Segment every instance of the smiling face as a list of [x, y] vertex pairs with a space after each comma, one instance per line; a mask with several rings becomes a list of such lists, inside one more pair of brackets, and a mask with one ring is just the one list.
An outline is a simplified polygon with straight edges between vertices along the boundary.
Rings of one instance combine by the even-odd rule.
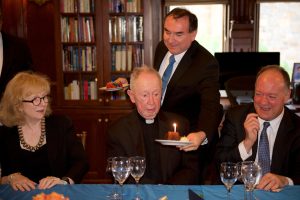
[[132, 102], [136, 104], [137, 110], [140, 115], [144, 118], [147, 119], [154, 119], [157, 114], [158, 113], [160, 108], [161, 92], [162, 89], [161, 82], [157, 75], [147, 72], [141, 72], [137, 78], [134, 82], [134, 87], [130, 90], [128, 90], [128, 95], [129, 95]]
[[24, 115], [25, 120], [28, 121], [34, 121], [41, 120], [45, 115], [48, 104], [42, 99], [41, 98], [45, 97], [47, 94], [47, 92], [41, 91], [43, 92], [38, 92], [30, 95], [23, 98], [23, 100], [27, 101], [31, 101], [36, 98], [40, 98], [41, 101], [39, 105], [35, 105], [31, 102], [22, 102], [22, 104], [20, 108]]
[[257, 78], [255, 87], [254, 104], [256, 111], [260, 118], [268, 121], [273, 119], [277, 117], [282, 111], [284, 107], [284, 105], [288, 100], [290, 96], [290, 90], [285, 84], [282, 74], [277, 71], [273, 70], [269, 70], [264, 72]]
[[164, 28], [164, 32], [163, 36], [164, 42], [166, 46], [171, 53], [175, 55], [179, 54], [187, 50], [195, 39], [197, 32], [196, 30], [191, 32], [189, 32], [189, 18], [186, 16], [175, 19], [171, 14], [170, 16], [169, 16], [165, 19]]

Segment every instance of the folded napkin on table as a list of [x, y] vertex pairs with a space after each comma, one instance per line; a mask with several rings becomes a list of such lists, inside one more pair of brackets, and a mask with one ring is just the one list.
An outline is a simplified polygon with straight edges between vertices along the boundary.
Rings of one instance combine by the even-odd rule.
[[203, 198], [190, 189], [188, 189], [189, 195], [189, 200], [204, 200], [204, 198]]

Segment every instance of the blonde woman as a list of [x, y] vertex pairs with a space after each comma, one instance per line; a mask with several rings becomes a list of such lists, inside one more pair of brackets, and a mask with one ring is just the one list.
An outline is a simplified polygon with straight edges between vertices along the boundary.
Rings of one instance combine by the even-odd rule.
[[14, 190], [29, 191], [36, 188], [43, 189], [50, 188], [58, 184], [72, 184], [80, 182], [84, 175], [88, 169], [88, 162], [81, 142], [75, 137], [73, 124], [70, 119], [64, 116], [55, 115], [51, 115], [50, 100], [50, 83], [47, 77], [40, 74], [29, 72], [20, 72], [9, 82], [4, 93], [0, 103], [0, 122], [3, 124], [0, 127], [0, 162], [2, 169], [2, 184], [10, 184]]

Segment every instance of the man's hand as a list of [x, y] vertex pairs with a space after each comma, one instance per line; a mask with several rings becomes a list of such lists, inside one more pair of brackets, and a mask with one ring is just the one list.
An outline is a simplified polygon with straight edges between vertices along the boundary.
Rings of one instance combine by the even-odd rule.
[[277, 191], [284, 187], [284, 186], [288, 185], [288, 179], [286, 177], [278, 175], [272, 173], [268, 173], [264, 175], [257, 186], [256, 187], [257, 189], [261, 189], [271, 191]]
[[244, 123], [244, 128], [246, 133], [244, 141], [244, 145], [248, 153], [250, 151], [253, 145], [257, 139], [257, 137], [259, 129], [259, 122], [257, 118], [259, 116], [255, 113], [252, 113], [248, 114]]
[[206, 138], [206, 136], [205, 132], [201, 131], [199, 132], [197, 132], [189, 133], [187, 137], [192, 144], [180, 147], [180, 150], [187, 151], [197, 150], [198, 148], [203, 142]]
[[124, 84], [122, 85], [127, 84], [128, 84], [128, 82], [126, 78], [120, 77], [118, 78], [113, 82], [118, 82]]

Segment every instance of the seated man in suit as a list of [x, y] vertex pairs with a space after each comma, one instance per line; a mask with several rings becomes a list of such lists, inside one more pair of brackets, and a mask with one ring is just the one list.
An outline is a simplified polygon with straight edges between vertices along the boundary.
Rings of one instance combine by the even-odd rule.
[[178, 126], [178, 132], [182, 135], [189, 133], [189, 124], [187, 120], [175, 114], [160, 111], [160, 105], [162, 89], [162, 83], [161, 78], [157, 71], [151, 67], [143, 66], [133, 70], [130, 80], [130, 88], [127, 92], [132, 103], [136, 104], [136, 109], [129, 114], [116, 121], [108, 130], [108, 156], [144, 156], [146, 159], [146, 170], [144, 175], [141, 180], [141, 183], [156, 184], [198, 184], [198, 157], [196, 151], [190, 152], [184, 152], [173, 146], [164, 146], [154, 140], [157, 139], [164, 139], [167, 132], [172, 130], [174, 121]]
[[285, 186], [300, 183], [300, 118], [284, 106], [290, 97], [290, 81], [288, 73], [281, 67], [274, 65], [270, 65], [261, 69], [257, 76], [255, 85], [254, 102], [248, 105], [238, 106], [233, 108], [227, 112], [225, 119], [223, 128], [221, 132], [221, 138], [217, 147], [217, 158], [219, 162], [228, 161], [237, 162], [250, 160], [259, 162], [262, 168], [263, 175], [257, 187], [258, 189], [271, 190], [276, 190]]

